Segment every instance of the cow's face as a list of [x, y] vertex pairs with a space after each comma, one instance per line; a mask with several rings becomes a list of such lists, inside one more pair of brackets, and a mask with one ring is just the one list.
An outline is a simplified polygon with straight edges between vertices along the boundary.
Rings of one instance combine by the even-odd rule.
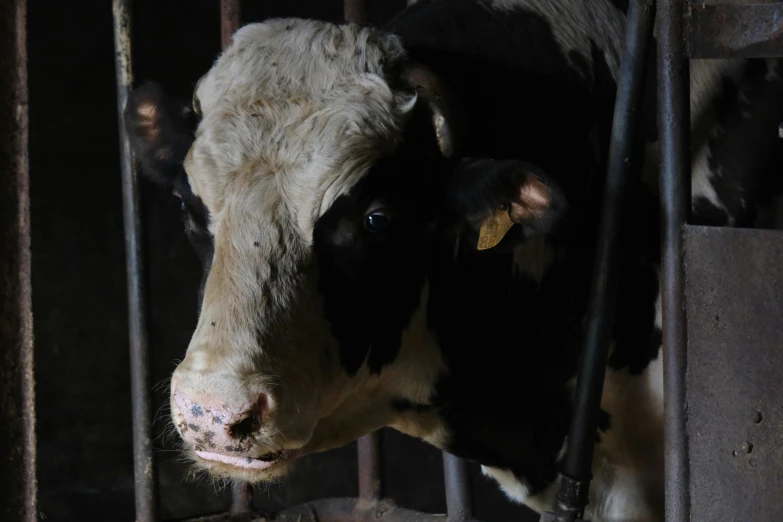
[[172, 376], [171, 416], [193, 460], [216, 475], [256, 481], [279, 477], [296, 456], [341, 445], [382, 426], [395, 425], [420, 436], [436, 438], [437, 418], [423, 414], [417, 420], [402, 419], [395, 404], [428, 404], [436, 378], [445, 366], [425, 323], [426, 279], [444, 248], [466, 224], [469, 240], [475, 241], [477, 229], [505, 203], [524, 234], [548, 226], [560, 201], [555, 189], [534, 168], [514, 163], [453, 159], [454, 133], [438, 82], [419, 66], [405, 65], [404, 54], [395, 39], [366, 29], [300, 20], [276, 20], [243, 28], [235, 36], [233, 45], [198, 84], [192, 105], [201, 118], [194, 138], [187, 139], [182, 107], [166, 100], [155, 88], [139, 89], [132, 97], [127, 110], [134, 147], [146, 174], [171, 188], [184, 204], [187, 232], [205, 265], [200, 317], [185, 357]]

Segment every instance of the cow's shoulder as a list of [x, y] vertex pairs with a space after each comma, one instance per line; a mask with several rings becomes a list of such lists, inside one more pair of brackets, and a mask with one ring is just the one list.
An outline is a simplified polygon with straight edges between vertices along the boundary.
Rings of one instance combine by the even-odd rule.
[[624, 13], [608, 0], [597, 0], [586, 2], [579, 0], [552, 1], [548, 0], [421, 0], [398, 16], [389, 24], [388, 29], [401, 37], [408, 49], [437, 48], [463, 52], [476, 56], [488, 56], [511, 67], [523, 67], [529, 71], [539, 71], [549, 74], [558, 74], [575, 69], [585, 78], [592, 78], [596, 49], [614, 78], [617, 73], [625, 22]]

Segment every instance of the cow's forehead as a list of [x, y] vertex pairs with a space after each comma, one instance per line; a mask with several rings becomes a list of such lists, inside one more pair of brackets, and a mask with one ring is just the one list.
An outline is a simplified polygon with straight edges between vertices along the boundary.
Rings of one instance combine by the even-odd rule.
[[196, 91], [203, 116], [185, 164], [193, 191], [202, 199], [212, 215], [218, 217], [227, 204], [242, 204], [267, 211], [272, 201], [284, 208], [300, 233], [309, 239], [314, 223], [338, 196], [350, 189], [367, 171], [377, 157], [394, 147], [401, 133], [401, 125], [414, 100], [414, 94], [392, 91], [385, 76], [385, 68], [403, 57], [403, 51], [395, 37], [365, 28], [299, 19], [279, 19], [244, 27], [235, 34], [233, 43], [200, 81]]

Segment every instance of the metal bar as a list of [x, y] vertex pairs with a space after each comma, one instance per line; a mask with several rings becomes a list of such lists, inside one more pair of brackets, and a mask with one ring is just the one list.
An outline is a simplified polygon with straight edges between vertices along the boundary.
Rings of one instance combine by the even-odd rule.
[[119, 123], [122, 183], [123, 189], [123, 213], [125, 237], [128, 303], [128, 317], [131, 375], [136, 519], [140, 522], [153, 522], [156, 518], [157, 507], [156, 488], [156, 473], [149, 430], [151, 425], [148, 347], [146, 320], [145, 297], [138, 181], [124, 119], [124, 110], [133, 81], [131, 47], [131, 0], [113, 0], [112, 5], [114, 28], [116, 77], [117, 81], [117, 103]]
[[472, 519], [472, 508], [468, 462], [446, 452], [442, 452], [443, 458], [444, 479], [446, 496], [448, 522], [465, 522]]
[[31, 277], [28, 134], [27, 49], [27, 0], [5, 1], [0, 6], [0, 246], [0, 353], [0, 516], [2, 520], [32, 522], [37, 520], [37, 505], [35, 409], [33, 365], [33, 327]]
[[381, 475], [381, 466], [380, 435], [377, 431], [359, 439], [357, 442], [359, 477], [359, 499], [375, 502], [381, 499], [383, 495], [383, 487]]
[[658, 119], [660, 132], [659, 141], [661, 163], [660, 188], [662, 211], [662, 231], [661, 290], [662, 300], [664, 376], [665, 509], [667, 522], [685, 522], [690, 520], [688, 463], [687, 455], [686, 408], [685, 380], [687, 331], [685, 309], [683, 254], [683, 227], [687, 222], [690, 206], [690, 134], [689, 63], [685, 48], [683, 20], [684, 0], [659, 0], [657, 25], [658, 49]]
[[691, 58], [742, 58], [783, 57], [783, 2], [732, 4], [705, 4], [700, 2], [692, 4], [687, 12], [687, 34]]
[[252, 485], [248, 483], [238, 482], [233, 484], [232, 489], [231, 512], [234, 513], [244, 513], [250, 511], [253, 495]]
[[221, 36], [222, 48], [226, 49], [231, 43], [233, 35], [237, 30], [241, 23], [241, 5], [240, 0], [220, 0], [221, 22]]
[[366, 21], [366, 0], [344, 0], [344, 17], [346, 22], [354, 23], [360, 25], [364, 25]]
[[649, 46], [651, 42], [654, 16], [654, 7], [652, 1], [630, 0], [628, 10], [625, 46], [620, 68], [615, 105], [597, 248], [593, 271], [582, 359], [579, 370], [566, 454], [563, 463], [557, 510], [558, 520], [575, 520], [581, 518], [588, 500], [594, 447], [610, 341], [612, 322], [615, 307], [617, 246], [627, 189], [629, 185], [632, 155], [637, 136], [637, 119], [641, 104]]

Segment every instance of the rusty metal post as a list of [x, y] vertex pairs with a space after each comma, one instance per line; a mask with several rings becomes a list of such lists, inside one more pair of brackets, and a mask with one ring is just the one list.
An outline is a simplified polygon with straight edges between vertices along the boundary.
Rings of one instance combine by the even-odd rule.
[[116, 77], [117, 85], [117, 103], [119, 123], [122, 185], [123, 189], [123, 213], [125, 237], [128, 302], [128, 317], [131, 375], [136, 522], [151, 522], [156, 519], [157, 507], [156, 475], [149, 429], [151, 425], [151, 397], [150, 392], [148, 346], [146, 322], [145, 296], [138, 180], [124, 118], [124, 111], [133, 81], [131, 46], [131, 0], [113, 0], [112, 5], [114, 28]]
[[359, 499], [375, 502], [381, 499], [383, 495], [383, 489], [381, 473], [381, 463], [380, 436], [378, 431], [361, 438], [357, 441], [359, 475]]
[[37, 520], [37, 500], [34, 381], [33, 373], [33, 328], [31, 278], [29, 177], [28, 150], [27, 37], [26, 35], [27, 0], [4, 1], [0, 6], [0, 519], [11, 522], [32, 522]]
[[690, 520], [688, 463], [687, 448], [685, 380], [687, 339], [683, 253], [683, 228], [687, 221], [691, 202], [690, 149], [689, 62], [686, 52], [684, 33], [684, 0], [659, 0], [657, 25], [658, 33], [658, 88], [661, 172], [660, 177], [660, 189], [662, 208], [662, 235], [661, 284], [663, 331], [665, 450], [665, 509], [667, 522], [685, 522]]
[[233, 34], [237, 31], [241, 23], [241, 5], [240, 0], [220, 0], [221, 24], [221, 36], [222, 48], [225, 50], [231, 43]]
[[344, 0], [344, 17], [345, 21], [360, 25], [364, 25], [366, 21], [366, 0]]
[[231, 513], [245, 513], [250, 511], [253, 495], [252, 484], [240, 482], [235, 482], [232, 486]]
[[446, 497], [448, 522], [464, 522], [472, 520], [472, 507], [468, 463], [468, 462], [460, 458], [446, 452], [442, 452], [443, 460], [444, 478]]

